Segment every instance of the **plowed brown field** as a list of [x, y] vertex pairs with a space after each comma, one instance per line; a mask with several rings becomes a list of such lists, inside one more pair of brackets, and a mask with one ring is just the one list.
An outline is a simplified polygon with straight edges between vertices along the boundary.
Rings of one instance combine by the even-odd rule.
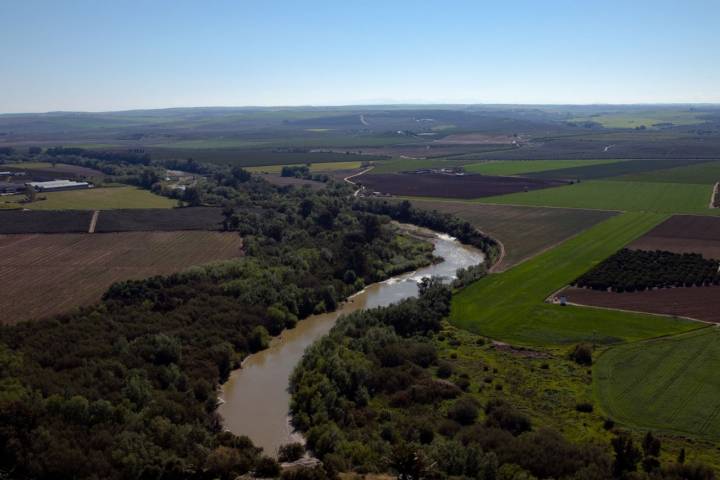
[[671, 288], [636, 292], [630, 292], [618, 293], [571, 287], [564, 290], [562, 294], [566, 296], [569, 302], [584, 305], [642, 312], [680, 316], [711, 322], [720, 323], [720, 286]]
[[627, 248], [645, 250], [663, 250], [678, 253], [699, 253], [708, 258], [720, 259], [720, 217], [677, 215], [668, 219], [628, 246]]
[[191, 266], [241, 256], [242, 239], [235, 233], [185, 231], [181, 232], [138, 232], [95, 234], [58, 234], [0, 235], [0, 323], [9, 324], [27, 320], [34, 320], [54, 314], [66, 312], [78, 306], [90, 304], [99, 300], [110, 285], [117, 281], [142, 278], [179, 271]]
[[370, 190], [393, 195], [453, 198], [462, 198], [466, 199], [492, 196], [534, 190], [563, 185], [569, 183], [562, 181], [513, 177], [473, 175], [417, 174], [394, 173], [390, 174], [375, 174], [369, 173], [361, 177], [357, 183], [364, 185]]

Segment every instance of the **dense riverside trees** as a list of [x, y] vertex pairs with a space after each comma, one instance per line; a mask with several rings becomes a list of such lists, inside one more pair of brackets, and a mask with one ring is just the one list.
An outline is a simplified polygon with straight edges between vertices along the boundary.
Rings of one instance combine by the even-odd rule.
[[[254, 470], [258, 475], [276, 472], [276, 466], [246, 440], [222, 431], [216, 412], [216, 386], [246, 354], [266, 347], [269, 338], [309, 314], [331, 310], [348, 295], [369, 283], [431, 262], [432, 245], [399, 233], [386, 217], [353, 209], [350, 189], [338, 185], [315, 193], [309, 189], [278, 188], [238, 170], [218, 170], [195, 187], [203, 202], [226, 206], [227, 228], [244, 236], [244, 258], [194, 268], [173, 275], [113, 284], [100, 304], [50, 319], [0, 328], [0, 472], [13, 478], [96, 479], [229, 478]], [[409, 316], [411, 328], [433, 328], [422, 311]]]

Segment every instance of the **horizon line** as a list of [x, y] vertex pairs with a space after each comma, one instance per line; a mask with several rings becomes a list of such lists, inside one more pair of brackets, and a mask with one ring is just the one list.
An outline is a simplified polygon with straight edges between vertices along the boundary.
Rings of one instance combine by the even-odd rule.
[[591, 107], [656, 106], [695, 106], [720, 107], [720, 102], [645, 102], [623, 103], [607, 103], [603, 102], [585, 103], [515, 103], [449, 102], [383, 102], [381, 103], [315, 104], [239, 105], [211, 105], [164, 107], [145, 107], [114, 109], [90, 110], [56, 110], [38, 111], [0, 112], [0, 116], [13, 115], [39, 115], [62, 114], [105, 114], [148, 111], [219, 109], [292, 109], [353, 108], [404, 107], [421, 107], [425, 106], [440, 107], [540, 107]]

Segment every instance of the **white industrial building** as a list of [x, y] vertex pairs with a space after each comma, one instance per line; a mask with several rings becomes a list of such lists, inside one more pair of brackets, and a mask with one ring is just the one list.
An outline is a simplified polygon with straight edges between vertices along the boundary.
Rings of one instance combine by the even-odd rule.
[[87, 182], [79, 182], [68, 180], [51, 180], [53, 181], [35, 182], [29, 182], [25, 184], [40, 192], [47, 192], [80, 189], [85, 189], [92, 188], [91, 184]]

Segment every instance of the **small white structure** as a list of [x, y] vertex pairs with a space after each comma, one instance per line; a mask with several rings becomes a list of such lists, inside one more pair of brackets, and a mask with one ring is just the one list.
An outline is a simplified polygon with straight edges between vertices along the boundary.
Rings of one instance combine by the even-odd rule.
[[35, 182], [29, 182], [25, 184], [40, 192], [46, 192], [57, 191], [92, 188], [91, 184], [87, 182], [79, 182], [68, 180], [51, 180], [53, 181]]

